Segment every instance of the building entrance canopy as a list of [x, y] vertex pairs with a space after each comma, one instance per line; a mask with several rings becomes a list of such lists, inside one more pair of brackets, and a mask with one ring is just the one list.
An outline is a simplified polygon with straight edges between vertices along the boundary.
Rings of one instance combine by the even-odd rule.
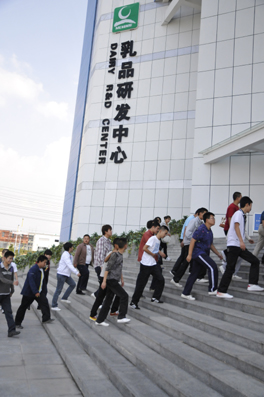
[[210, 164], [215, 163], [226, 157], [237, 154], [254, 153], [264, 153], [264, 122], [261, 122], [252, 127], [241, 132], [212, 146], [200, 152], [204, 157], [204, 164]]

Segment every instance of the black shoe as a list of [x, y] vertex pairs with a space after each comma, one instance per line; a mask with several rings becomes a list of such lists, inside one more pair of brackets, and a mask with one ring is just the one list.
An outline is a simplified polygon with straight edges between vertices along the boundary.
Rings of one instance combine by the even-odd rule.
[[163, 303], [164, 302], [160, 300], [155, 298], [151, 298], [151, 302], [159, 303]]
[[8, 332], [8, 337], [12, 337], [20, 334], [20, 331], [12, 330], [14, 331]]
[[16, 325], [16, 328], [21, 329], [23, 329], [23, 327], [20, 323], [20, 325]]
[[54, 320], [55, 319], [51, 319], [51, 318], [47, 320], [42, 322], [44, 324], [52, 323]]
[[84, 293], [80, 290], [81, 291], [76, 291], [76, 294], [83, 295], [87, 295]]
[[137, 306], [139, 305], [131, 301], [130, 303], [130, 307], [134, 308], [135, 309], [140, 310], [139, 306]]

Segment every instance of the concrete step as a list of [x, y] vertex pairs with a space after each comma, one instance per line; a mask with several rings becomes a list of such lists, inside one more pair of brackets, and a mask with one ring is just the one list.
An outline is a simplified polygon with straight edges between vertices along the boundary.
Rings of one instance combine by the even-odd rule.
[[[112, 319], [113, 326], [109, 327], [97, 327], [93, 321], [89, 320], [90, 309], [94, 301], [93, 298], [76, 295], [71, 297], [72, 304], [59, 304], [63, 310], [59, 312], [54, 312], [56, 317], [72, 335], [82, 346], [85, 351], [90, 352], [94, 347], [94, 343], [91, 339], [90, 336], [93, 331], [100, 340], [100, 347], [97, 343], [96, 350], [101, 354], [105, 355], [111, 348], [111, 358], [112, 362], [107, 362], [105, 370], [116, 365], [119, 370], [120, 376], [129, 376], [134, 386], [135, 390], [133, 395], [138, 396], [163, 396], [167, 395], [172, 396], [195, 396], [202, 396], [209, 395], [213, 397], [223, 395], [218, 393], [195, 378], [190, 378], [189, 374], [184, 371], [159, 354], [124, 331], [129, 325], [121, 325], [117, 324], [116, 320]], [[127, 364], [122, 363], [121, 361], [129, 361], [129, 365], [135, 369], [132, 371]], [[56, 289], [53, 286], [49, 288], [52, 292]], [[131, 395], [126, 392], [122, 395]]]
[[[233, 367], [226, 365], [225, 361], [211, 356], [195, 347], [197, 343], [202, 345], [206, 341], [211, 339], [204, 332], [200, 332], [200, 339], [198, 340], [194, 335], [196, 330], [192, 327], [182, 327], [180, 335], [186, 334], [186, 328], [189, 328], [189, 333], [186, 340], [189, 339], [195, 346], [188, 345], [175, 331], [179, 329], [180, 325], [176, 320], [172, 327], [171, 321], [165, 321], [167, 328], [174, 329], [174, 335], [170, 335], [164, 332], [164, 328], [160, 330], [148, 323], [148, 319], [153, 317], [152, 313], [148, 310], [143, 311], [130, 310], [130, 314], [135, 316], [132, 322], [128, 326], [122, 327], [122, 330], [140, 341], [163, 357], [186, 370], [192, 375], [197, 377], [203, 382], [212, 385], [214, 389], [222, 393], [222, 395], [247, 395], [253, 389], [257, 396], [261, 392], [263, 385], [258, 381], [247, 375], [243, 374]], [[83, 308], [83, 303], [90, 307], [93, 303], [90, 297], [75, 295], [73, 305], [66, 306], [82, 319], [84, 315]], [[255, 364], [247, 370], [256, 376], [256, 372], [262, 381], [263, 379], [264, 358], [258, 354], [254, 353], [254, 358], [250, 357]], [[250, 352], [246, 349], [241, 348], [235, 353], [240, 358], [234, 357], [229, 353], [239, 370], [244, 370], [250, 365], [246, 362], [245, 357]], [[212, 350], [216, 353], [224, 351], [220, 347], [218, 338], [215, 337], [207, 346], [208, 353]], [[160, 316], [154, 316], [162, 328], [163, 320]], [[232, 344], [223, 342], [226, 352]], [[136, 316], [144, 317], [144, 319], [136, 320]], [[114, 319], [110, 317], [110, 322], [116, 324]], [[223, 374], [228, 372], [233, 375], [223, 376]], [[214, 342], [218, 341], [218, 348], [214, 346]], [[87, 308], [87, 319], [90, 311]], [[78, 304], [74, 303], [78, 300]]]

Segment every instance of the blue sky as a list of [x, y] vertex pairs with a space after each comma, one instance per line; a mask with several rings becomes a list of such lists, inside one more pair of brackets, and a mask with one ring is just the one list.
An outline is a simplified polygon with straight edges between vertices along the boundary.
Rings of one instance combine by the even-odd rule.
[[[6, 212], [7, 216], [1, 215], [0, 228], [15, 228], [20, 218], [24, 216], [24, 228], [46, 231], [50, 228], [59, 232], [59, 222], [34, 222], [32, 218], [38, 214], [33, 207], [15, 211], [8, 207], [8, 191], [12, 192], [14, 188], [45, 197], [43, 194], [56, 196], [63, 201], [75, 104], [81, 57], [85, 21], [87, 5], [87, 0], [0, 0], [0, 135], [0, 167], [9, 170], [1, 176], [0, 187], [5, 186], [6, 193], [0, 204], [1, 211]], [[61, 211], [61, 204], [55, 208]]]

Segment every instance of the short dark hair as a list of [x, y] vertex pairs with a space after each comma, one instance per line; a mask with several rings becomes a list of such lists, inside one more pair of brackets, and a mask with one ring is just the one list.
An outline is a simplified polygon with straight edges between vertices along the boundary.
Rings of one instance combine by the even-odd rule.
[[10, 256], [14, 257], [15, 255], [12, 251], [8, 250], [7, 249], [4, 255], [5, 258], [8, 258]]
[[239, 192], [234, 192], [233, 197], [233, 199], [234, 201], [241, 196], [243, 195]]
[[5, 253], [6, 251], [7, 253], [8, 249], [3, 249], [2, 251], [2, 255], [6, 254]]
[[119, 239], [120, 238], [115, 238], [113, 241], [113, 245], [118, 245]]
[[45, 255], [40, 255], [37, 260], [37, 263], [45, 261], [47, 261], [47, 259]]
[[70, 242], [66, 242], [63, 246], [63, 247], [65, 251], [69, 251], [69, 249], [73, 247], [73, 244]]
[[206, 220], [210, 218], [210, 216], [215, 216], [215, 214], [211, 212], [205, 212], [204, 216], [203, 214], [203, 220], [205, 224]]
[[208, 210], [206, 208], [202, 207], [198, 209], [197, 212], [198, 215], [203, 212], [208, 212]]
[[198, 208], [195, 213], [196, 214], [198, 214], [198, 211], [201, 209], [199, 208]]
[[170, 215], [166, 215], [165, 217], [164, 215], [164, 220], [168, 219], [169, 217], [171, 220], [171, 216]]
[[159, 226], [160, 226], [160, 224], [157, 220], [153, 220], [153, 222], [152, 226], [156, 227]]
[[165, 230], [169, 231], [168, 227], [164, 225], [162, 225], [160, 229], [160, 231]]
[[85, 234], [83, 237], [83, 238], [87, 236], [88, 237], [90, 238], [90, 235], [89, 234]]
[[53, 254], [51, 250], [50, 249], [46, 249], [48, 250], [45, 250], [44, 255], [51, 255], [52, 257]]
[[109, 224], [102, 226], [102, 235], [106, 235], [105, 234], [109, 229], [112, 230], [112, 229], [111, 225], [107, 225]]
[[153, 225], [154, 221], [153, 220], [149, 220], [146, 225], [147, 227], [147, 229], [151, 229], [151, 228]]
[[247, 196], [243, 196], [240, 201], [240, 208], [244, 208], [246, 205], [247, 204], [251, 205], [250, 204], [254, 202]]
[[158, 216], [154, 218], [154, 221], [157, 221], [159, 224], [161, 221], [161, 217]]
[[119, 238], [118, 243], [117, 243], [120, 249], [124, 248], [124, 247], [127, 243], [127, 239], [125, 238]]

